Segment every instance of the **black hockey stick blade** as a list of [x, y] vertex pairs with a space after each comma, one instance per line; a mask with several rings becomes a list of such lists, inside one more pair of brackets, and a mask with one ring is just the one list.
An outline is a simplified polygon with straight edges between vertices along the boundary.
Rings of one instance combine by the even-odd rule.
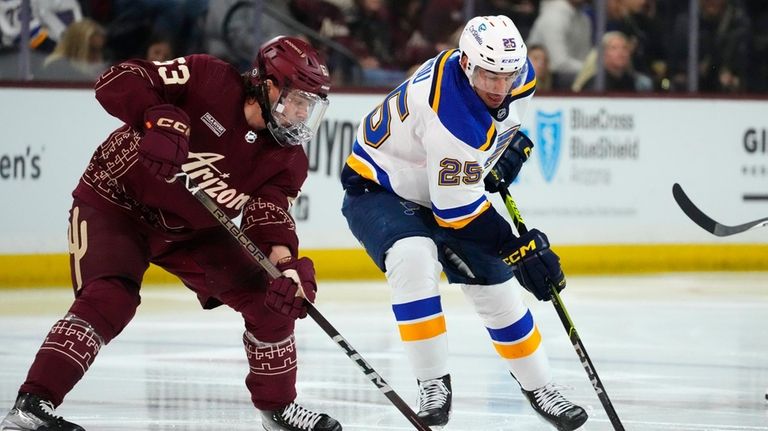
[[695, 223], [711, 234], [722, 237], [737, 234], [752, 229], [762, 227], [768, 225], [768, 218], [764, 218], [734, 226], [729, 226], [719, 223], [708, 216], [703, 212], [691, 201], [678, 183], [675, 183], [672, 188], [673, 197], [683, 212]]

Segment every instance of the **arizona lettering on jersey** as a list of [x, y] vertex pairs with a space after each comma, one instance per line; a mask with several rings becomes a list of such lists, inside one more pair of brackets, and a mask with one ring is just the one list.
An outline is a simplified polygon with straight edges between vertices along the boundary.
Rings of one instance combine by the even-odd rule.
[[244, 99], [243, 81], [238, 71], [230, 65], [208, 55], [193, 55], [162, 62], [132, 60], [113, 66], [102, 75], [95, 85], [96, 97], [105, 110], [125, 123], [108, 137], [97, 150], [73, 195], [97, 207], [118, 207], [160, 231], [179, 232], [217, 226], [217, 221], [179, 184], [160, 181], [150, 175], [138, 160], [138, 150], [143, 134], [143, 116], [147, 108], [164, 103], [171, 103], [185, 111], [190, 118], [189, 155], [182, 168], [231, 218], [243, 213], [243, 229], [258, 245], [285, 244], [295, 252], [298, 247], [294, 224], [288, 213], [290, 202], [296, 197], [307, 175], [308, 160], [301, 146], [289, 148], [278, 145], [267, 130], [256, 132], [250, 128], [243, 113]]
[[431, 208], [439, 225], [456, 229], [463, 228], [491, 206], [485, 195], [483, 180], [519, 128], [529, 102], [535, 90], [536, 79], [532, 66], [528, 63], [500, 108], [488, 109], [469, 84], [459, 63], [460, 53], [456, 50], [448, 50], [424, 63], [411, 77], [387, 95], [382, 103], [362, 119], [351, 154], [345, 163], [361, 177], [375, 182], [403, 198]]

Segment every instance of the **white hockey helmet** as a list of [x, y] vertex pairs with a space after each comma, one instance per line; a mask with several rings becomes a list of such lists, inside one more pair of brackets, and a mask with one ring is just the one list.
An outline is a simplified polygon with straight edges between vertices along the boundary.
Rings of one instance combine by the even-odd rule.
[[468, 62], [465, 71], [471, 85], [478, 89], [497, 94], [506, 94], [510, 92], [513, 84], [526, 68], [527, 60], [527, 48], [519, 31], [510, 18], [503, 15], [496, 16], [478, 16], [468, 21], [460, 37], [459, 46], [460, 52], [468, 57]]

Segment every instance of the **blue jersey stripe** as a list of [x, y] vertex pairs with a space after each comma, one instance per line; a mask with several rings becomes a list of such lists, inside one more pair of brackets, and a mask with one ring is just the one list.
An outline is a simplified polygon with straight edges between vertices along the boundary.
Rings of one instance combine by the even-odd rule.
[[535, 85], [532, 86], [521, 93], [511, 96], [511, 101], [519, 100], [532, 95], [535, 91]]
[[373, 160], [362, 147], [360, 143], [356, 139], [353, 145], [353, 153], [367, 162], [375, 169], [377, 180], [378, 183], [392, 192], [392, 188], [388, 174], [380, 167]]
[[398, 322], [414, 320], [442, 313], [442, 309], [439, 295], [432, 297], [411, 302], [400, 304], [393, 304], [392, 307], [395, 315]]
[[497, 329], [486, 328], [488, 331], [492, 340], [499, 342], [513, 342], [521, 339], [531, 332], [534, 326], [533, 318], [529, 309], [521, 319], [506, 327]]
[[478, 149], [487, 144], [489, 137], [494, 134], [491, 128], [495, 126], [486, 106], [472, 88], [459, 63], [460, 54], [456, 51], [445, 61], [436, 65], [437, 72], [433, 82], [437, 88], [434, 93], [440, 96], [431, 101], [441, 123], [448, 131], [458, 139], [474, 148]]
[[435, 206], [433, 202], [432, 206], [432, 210], [435, 215], [444, 220], [448, 220], [469, 215], [476, 211], [486, 200], [487, 200], [485, 194], [475, 201], [469, 204], [463, 206], [447, 209], [440, 209]]
[[444, 64], [448, 57], [456, 51], [455, 49], [451, 50], [447, 50], [440, 53], [437, 57], [433, 58], [435, 70], [431, 83], [429, 97], [429, 105], [436, 111], [436, 104], [439, 104], [440, 95], [441, 91], [442, 73], [440, 73], [444, 68]]

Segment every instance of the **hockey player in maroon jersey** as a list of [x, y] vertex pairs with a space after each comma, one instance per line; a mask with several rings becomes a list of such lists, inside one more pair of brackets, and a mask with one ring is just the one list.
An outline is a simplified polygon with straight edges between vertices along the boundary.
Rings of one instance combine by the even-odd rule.
[[[301, 145], [311, 140], [326, 109], [330, 80], [326, 66], [313, 48], [298, 38], [278, 37], [262, 45], [252, 71], [241, 76], [234, 67], [208, 55], [192, 55], [165, 62], [127, 61], [106, 71], [95, 84], [96, 97], [106, 111], [124, 122], [97, 149], [74, 192], [69, 227], [71, 275], [76, 299], [66, 314], [50, 330], [35, 358], [13, 408], [0, 424], [0, 430], [84, 430], [79, 426], [54, 415], [54, 410], [86, 372], [98, 353], [128, 325], [139, 306], [141, 280], [151, 262], [177, 276], [197, 297], [206, 310], [224, 304], [240, 313], [245, 321], [244, 343], [249, 369], [245, 382], [266, 430], [339, 431], [342, 425], [328, 415], [310, 411], [295, 402], [297, 362], [294, 335], [295, 319], [307, 316], [304, 299], [314, 302], [316, 287], [313, 264], [307, 257], [298, 258], [298, 241], [293, 220], [288, 210], [306, 178], [309, 163]], [[242, 213], [241, 228], [285, 275], [271, 282], [200, 203], [173, 177], [181, 171], [203, 188], [230, 218]]]

